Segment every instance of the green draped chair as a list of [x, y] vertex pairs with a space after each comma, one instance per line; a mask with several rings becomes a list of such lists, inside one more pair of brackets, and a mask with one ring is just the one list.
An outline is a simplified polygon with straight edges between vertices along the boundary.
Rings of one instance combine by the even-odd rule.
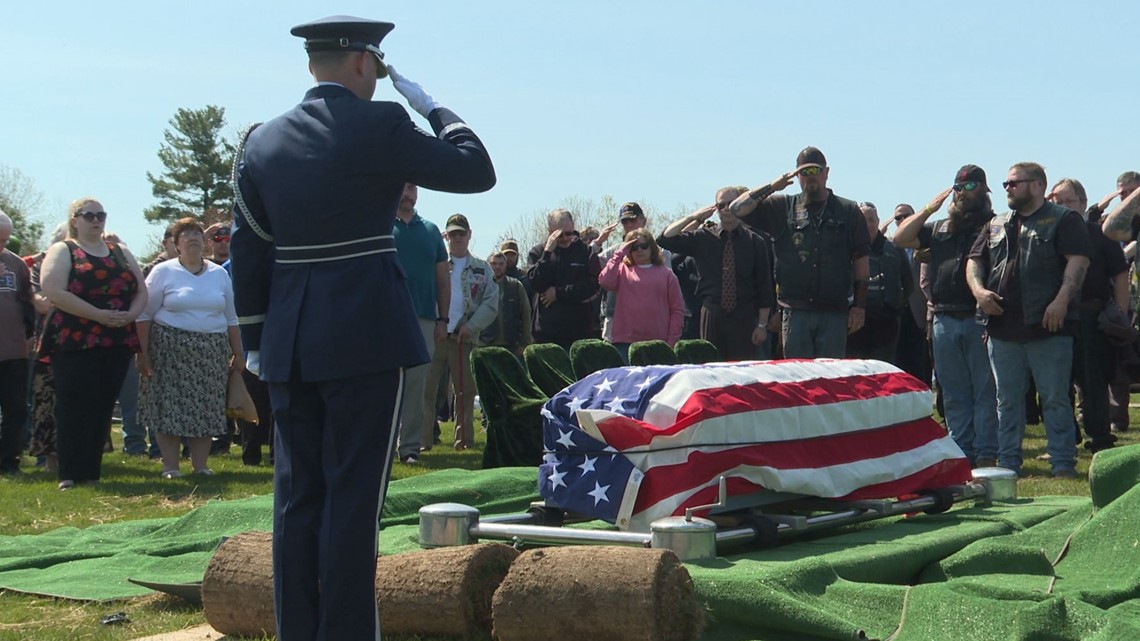
[[559, 345], [551, 343], [539, 343], [526, 346], [523, 352], [523, 358], [530, 376], [538, 388], [548, 396], [552, 397], [577, 380], [574, 371], [569, 354]]
[[594, 372], [605, 369], [625, 366], [625, 363], [619, 351], [612, 344], [600, 339], [581, 339], [573, 343], [569, 353], [576, 379], [580, 379]]
[[663, 340], [650, 340], [631, 343], [629, 350], [629, 365], [634, 366], [661, 365], [673, 365], [678, 363], [676, 352]]
[[710, 341], [702, 339], [682, 339], [676, 343], [674, 349], [677, 359], [677, 363], [686, 364], [699, 364], [723, 361], [718, 350]]
[[524, 367], [513, 353], [501, 347], [480, 347], [471, 352], [471, 361], [474, 380], [486, 418], [487, 441], [483, 459], [483, 469], [516, 466], [537, 466], [542, 462], [543, 448], [541, 408], [549, 399], [530, 379]]

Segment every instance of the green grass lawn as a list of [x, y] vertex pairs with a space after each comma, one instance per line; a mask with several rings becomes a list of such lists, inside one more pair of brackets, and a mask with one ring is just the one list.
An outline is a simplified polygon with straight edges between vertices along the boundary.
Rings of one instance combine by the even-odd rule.
[[[238, 499], [272, 492], [272, 470], [266, 463], [259, 467], [242, 466], [239, 448], [234, 447], [231, 454], [211, 457], [210, 466], [217, 474], [211, 477], [188, 475], [180, 479], [164, 480], [159, 477], [161, 463], [142, 457], [128, 457], [118, 452], [104, 455], [103, 482], [62, 492], [56, 489], [56, 479], [33, 467], [27, 458], [24, 475], [0, 477], [0, 535], [36, 534], [64, 526], [79, 527], [135, 519], [178, 517], [212, 499]], [[34, 639], [38, 641], [125, 640], [204, 624], [203, 613], [176, 598], [156, 595], [106, 603], [94, 603], [30, 596], [0, 590], [0, 641]], [[1077, 480], [1052, 480], [1047, 462], [1033, 459], [1044, 451], [1043, 427], [1029, 426], [1024, 444], [1025, 463], [1018, 489], [1020, 496], [1088, 495], [1087, 473], [1091, 456], [1080, 449]], [[459, 453], [444, 445], [422, 454], [419, 466], [394, 464], [393, 480], [449, 468], [480, 469], [485, 435], [476, 429], [477, 448]], [[100, 625], [100, 617], [124, 610], [131, 620], [128, 624]], [[1121, 435], [1121, 445], [1140, 443], [1140, 429]], [[1140, 426], [1140, 413], [1131, 409], [1133, 425]], [[444, 442], [452, 432], [450, 424], [444, 426]], [[190, 466], [183, 461], [184, 472]]]

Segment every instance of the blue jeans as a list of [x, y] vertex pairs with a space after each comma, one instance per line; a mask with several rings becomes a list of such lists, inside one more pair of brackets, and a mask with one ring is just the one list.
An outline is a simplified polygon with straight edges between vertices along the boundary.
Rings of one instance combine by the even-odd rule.
[[972, 316], [960, 319], [948, 314], [936, 313], [933, 320], [932, 343], [935, 370], [943, 395], [943, 416], [951, 436], [973, 464], [980, 458], [998, 459], [998, 428], [996, 391], [986, 347], [982, 339], [984, 329]]
[[1066, 336], [1057, 336], [1035, 341], [1021, 342], [990, 339], [988, 343], [989, 355], [997, 389], [999, 460], [1001, 466], [1020, 472], [1022, 461], [1022, 443], [1025, 427], [1025, 395], [1027, 387], [1027, 372], [1031, 372], [1041, 398], [1043, 418], [1047, 437], [1047, 450], [1054, 473], [1074, 470], [1076, 463], [1076, 444], [1073, 408], [1068, 394], [1072, 368], [1073, 338]]
[[848, 312], [833, 312], [786, 308], [782, 308], [782, 334], [785, 358], [844, 358], [846, 350], [848, 319]]
[[134, 358], [131, 358], [123, 384], [118, 396], [118, 402], [122, 419], [123, 451], [128, 454], [142, 455], [147, 453], [147, 430], [138, 423], [139, 374], [136, 367]]

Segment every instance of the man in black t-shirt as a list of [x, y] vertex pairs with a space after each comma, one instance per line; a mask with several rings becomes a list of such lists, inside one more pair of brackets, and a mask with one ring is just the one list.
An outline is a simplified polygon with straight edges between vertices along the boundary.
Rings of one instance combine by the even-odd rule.
[[1021, 443], [1025, 426], [1024, 397], [1028, 381], [1027, 373], [1031, 372], [1041, 398], [1048, 453], [1055, 478], [1075, 478], [1076, 448], [1072, 404], [1068, 395], [1072, 360], [1072, 345], [1079, 318], [1079, 293], [1088, 265], [1092, 247], [1082, 215], [1045, 200], [1046, 178], [1044, 168], [1035, 162], [1013, 164], [1003, 185], [1012, 213], [992, 219], [982, 230], [969, 254], [967, 281], [987, 322], [988, 350], [997, 388], [999, 465], [1020, 472], [1022, 461]]
[[1088, 211], [1087, 227], [1092, 245], [1092, 253], [1081, 292], [1078, 331], [1074, 345], [1074, 374], [1081, 391], [1084, 429], [1089, 438], [1085, 443], [1085, 448], [1093, 452], [1112, 447], [1117, 439], [1110, 431], [1109, 418], [1109, 383], [1115, 371], [1114, 349], [1098, 325], [1099, 316], [1110, 300], [1123, 309], [1127, 309], [1129, 297], [1128, 267], [1119, 243], [1109, 240], [1100, 230], [1099, 207], [1088, 208], [1086, 191], [1079, 181], [1063, 177], [1051, 190], [1048, 200], [1076, 211]]

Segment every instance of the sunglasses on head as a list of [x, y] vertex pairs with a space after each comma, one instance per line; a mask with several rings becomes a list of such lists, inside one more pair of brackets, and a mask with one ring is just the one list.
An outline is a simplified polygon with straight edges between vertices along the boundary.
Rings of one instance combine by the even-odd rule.
[[981, 185], [978, 181], [966, 181], [968, 182], [956, 183], [953, 186], [953, 190], [956, 192], [969, 191], [967, 192], [974, 191]]
[[809, 177], [818, 175], [822, 172], [822, 168], [817, 166], [813, 166], [811, 167], [806, 167], [799, 172], [799, 176]]
[[101, 222], [106, 220], [108, 214], [104, 211], [95, 212], [91, 211], [77, 212], [74, 217], [77, 218], [81, 218], [90, 223], [97, 220]]

